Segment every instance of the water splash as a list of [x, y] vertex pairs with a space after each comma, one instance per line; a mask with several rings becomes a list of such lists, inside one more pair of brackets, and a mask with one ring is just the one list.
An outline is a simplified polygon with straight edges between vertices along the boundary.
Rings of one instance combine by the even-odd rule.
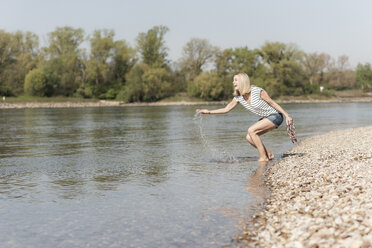
[[200, 137], [203, 143], [204, 148], [208, 148], [206, 149], [210, 150], [210, 147], [208, 143], [207, 139], [203, 130], [203, 124], [202, 120], [203, 120], [202, 114], [198, 111], [196, 111], [193, 119], [196, 123], [199, 129], [200, 135]]
[[200, 112], [196, 111], [193, 119], [195, 123], [196, 123], [199, 130], [201, 141], [202, 139], [203, 146], [205, 150], [209, 151], [212, 156], [212, 161], [218, 162], [222, 161], [226, 162], [231, 161], [236, 161], [237, 159], [232, 155], [224, 149], [219, 149], [215, 147], [210, 145], [203, 129], [203, 116]]

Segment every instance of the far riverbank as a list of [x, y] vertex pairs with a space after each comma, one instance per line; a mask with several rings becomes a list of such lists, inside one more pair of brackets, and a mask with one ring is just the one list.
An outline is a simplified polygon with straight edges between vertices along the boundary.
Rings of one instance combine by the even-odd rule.
[[[13, 109], [36, 108], [72, 108], [95, 107], [125, 107], [148, 106], [180, 106], [203, 105], [223, 105], [228, 103], [228, 101], [167, 101], [149, 102], [127, 103], [120, 101], [110, 101], [106, 100], [94, 101], [72, 101], [40, 102], [35, 101], [25, 102], [10, 102], [4, 101], [0, 102], [0, 109]], [[320, 103], [355, 102], [372, 102], [372, 95], [367, 97], [336, 97], [328, 99], [288, 99], [276, 100], [279, 104], [296, 103]]]

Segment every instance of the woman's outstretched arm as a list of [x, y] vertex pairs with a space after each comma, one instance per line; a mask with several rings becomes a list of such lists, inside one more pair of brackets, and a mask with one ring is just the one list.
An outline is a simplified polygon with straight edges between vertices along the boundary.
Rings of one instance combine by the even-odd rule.
[[202, 114], [223, 114], [227, 113], [237, 106], [238, 104], [238, 100], [237, 102], [234, 98], [226, 107], [219, 109], [213, 110], [201, 109], [197, 109], [198, 112]]

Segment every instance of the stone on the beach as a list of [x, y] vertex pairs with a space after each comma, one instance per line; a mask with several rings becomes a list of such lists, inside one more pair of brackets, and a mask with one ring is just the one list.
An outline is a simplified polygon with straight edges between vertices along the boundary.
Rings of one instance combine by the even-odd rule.
[[256, 215], [266, 223], [255, 230], [246, 230], [239, 239], [238, 247], [249, 247], [372, 247], [372, 127], [359, 128], [328, 133], [323, 135], [312, 137], [301, 142], [276, 164], [267, 170], [266, 182], [272, 193], [267, 201], [263, 211]]

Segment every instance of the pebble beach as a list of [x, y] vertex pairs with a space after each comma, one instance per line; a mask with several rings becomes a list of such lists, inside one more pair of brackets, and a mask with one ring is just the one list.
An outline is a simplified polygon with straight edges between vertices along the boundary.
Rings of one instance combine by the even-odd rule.
[[264, 182], [271, 192], [262, 210], [254, 215], [235, 239], [238, 247], [356, 247], [372, 247], [372, 126], [332, 132], [303, 140], [295, 147], [286, 153], [280, 161], [266, 170]]

